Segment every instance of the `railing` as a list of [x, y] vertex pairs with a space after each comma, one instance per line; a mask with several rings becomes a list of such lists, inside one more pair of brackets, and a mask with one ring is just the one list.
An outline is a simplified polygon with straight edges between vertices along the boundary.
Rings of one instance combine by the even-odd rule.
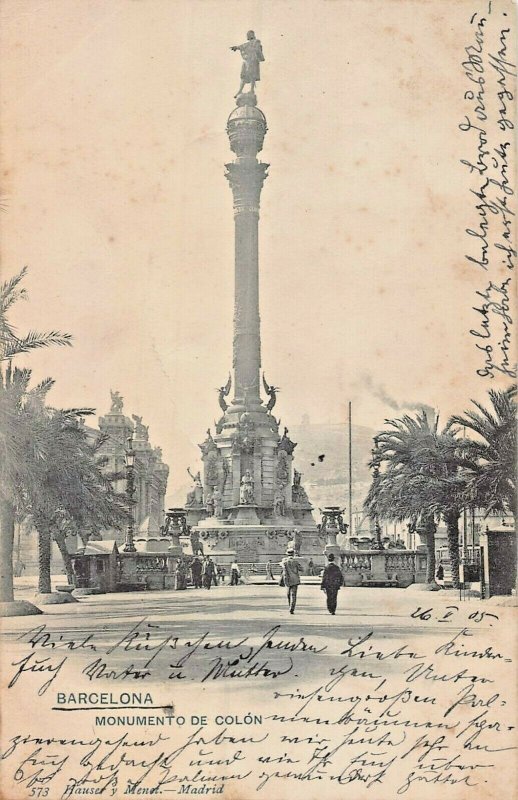
[[353, 570], [356, 571], [370, 571], [372, 567], [371, 554], [365, 551], [356, 551], [348, 553], [342, 553], [341, 556], [343, 560], [341, 565], [343, 571]]
[[163, 573], [167, 572], [167, 557], [161, 556], [155, 556], [150, 554], [145, 556], [139, 555], [136, 561], [136, 573], [145, 573], [152, 572]]
[[465, 548], [461, 546], [459, 549], [459, 558], [467, 562], [479, 564], [480, 562], [480, 546], [468, 546]]
[[[459, 545], [459, 559], [471, 563], [480, 563], [480, 547], [477, 545], [474, 546], [470, 545], [465, 547]], [[436, 551], [436, 561], [442, 560], [448, 563], [450, 559], [449, 548], [446, 546], [441, 546]]]
[[343, 571], [372, 571], [373, 563], [373, 559], [379, 561], [384, 558], [385, 571], [390, 573], [395, 572], [405, 572], [414, 573], [416, 567], [414, 551], [403, 551], [386, 550], [382, 551], [356, 551], [342, 552], [341, 555]]
[[385, 567], [387, 572], [415, 572], [415, 554], [412, 552], [401, 552], [395, 553], [390, 551], [385, 553]]
[[[241, 573], [243, 577], [266, 576], [266, 562], [242, 562], [237, 562]], [[271, 562], [271, 569], [273, 576], [280, 576], [281, 572], [281, 568], [278, 563]], [[230, 574], [230, 567], [225, 567], [227, 571], [227, 575]]]

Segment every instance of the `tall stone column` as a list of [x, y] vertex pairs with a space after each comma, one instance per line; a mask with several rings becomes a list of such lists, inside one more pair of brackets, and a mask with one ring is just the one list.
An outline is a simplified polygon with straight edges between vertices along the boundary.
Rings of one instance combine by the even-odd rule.
[[261, 149], [267, 128], [265, 116], [256, 106], [255, 95], [249, 94], [238, 97], [239, 106], [233, 111], [228, 120], [227, 128], [231, 149], [237, 156], [234, 161], [226, 165], [226, 175], [233, 193], [235, 225], [235, 294], [233, 356], [234, 378], [234, 396], [233, 405], [249, 408], [261, 405], [259, 379], [261, 362], [260, 347], [259, 285], [258, 274], [258, 228], [260, 195], [269, 165], [257, 161], [256, 155]]

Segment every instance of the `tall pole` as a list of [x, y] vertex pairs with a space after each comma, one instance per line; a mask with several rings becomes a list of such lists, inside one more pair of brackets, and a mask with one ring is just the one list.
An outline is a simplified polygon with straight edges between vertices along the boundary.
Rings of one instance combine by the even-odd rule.
[[353, 518], [352, 513], [352, 404], [349, 400], [348, 407], [348, 435], [349, 439], [348, 443], [349, 447], [349, 497], [349, 535], [353, 536], [353, 527], [352, 522]]
[[126, 452], [126, 494], [129, 517], [126, 534], [124, 547], [122, 548], [124, 552], [136, 553], [136, 548], [134, 542], [134, 501], [135, 485], [134, 476], [135, 454], [132, 445], [132, 437], [128, 437], [128, 446]]
[[[462, 542], [463, 560], [468, 562], [467, 551], [467, 545], [468, 541], [467, 536], [467, 510], [466, 505], [463, 510], [463, 529]], [[464, 440], [466, 440], [466, 428], [464, 425], [463, 434]]]
[[261, 362], [260, 345], [259, 288], [258, 263], [258, 230], [260, 195], [269, 165], [259, 162], [256, 157], [262, 146], [267, 127], [265, 116], [256, 106], [255, 95], [250, 93], [238, 96], [238, 106], [230, 115], [227, 126], [230, 146], [237, 158], [226, 166], [226, 175], [233, 193], [235, 229], [235, 290], [233, 356], [234, 380], [234, 397], [233, 404], [239, 406], [244, 404], [247, 408], [260, 405], [259, 378]]
[[[378, 437], [374, 437], [373, 441], [374, 443], [374, 447], [371, 452], [373, 457], [372, 459], [373, 479], [373, 483], [375, 483], [379, 480], [380, 472], [380, 457], [379, 452]], [[377, 513], [374, 517], [376, 540], [372, 548], [380, 551], [384, 549], [383, 546], [381, 536], [381, 528]]]

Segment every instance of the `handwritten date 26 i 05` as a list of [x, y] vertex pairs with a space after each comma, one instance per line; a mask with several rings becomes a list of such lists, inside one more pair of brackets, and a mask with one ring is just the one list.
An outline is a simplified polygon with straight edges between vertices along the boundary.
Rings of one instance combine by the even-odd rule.
[[[420, 606], [410, 614], [410, 618], [426, 621], [432, 620], [434, 622], [459, 622], [459, 606], [453, 605], [447, 605], [444, 610], [435, 611], [433, 607], [423, 608]], [[486, 611], [474, 610], [467, 614], [467, 621], [477, 623], [481, 623], [485, 620], [491, 628], [493, 624], [492, 620], [499, 620], [498, 615]]]

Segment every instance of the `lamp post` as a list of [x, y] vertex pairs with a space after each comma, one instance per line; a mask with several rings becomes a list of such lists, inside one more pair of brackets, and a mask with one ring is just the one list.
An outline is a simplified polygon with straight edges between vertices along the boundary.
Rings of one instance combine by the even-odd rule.
[[[374, 447], [371, 452], [372, 456], [372, 468], [373, 482], [375, 482], [379, 479], [381, 458], [380, 457], [378, 441], [378, 437], [374, 437]], [[376, 537], [376, 541], [373, 546], [373, 549], [382, 551], [384, 549], [381, 537], [381, 526], [380, 526], [377, 514], [376, 514], [373, 521], [374, 521]]]
[[124, 552], [135, 553], [136, 549], [134, 542], [134, 517], [133, 510], [135, 487], [134, 475], [135, 457], [135, 452], [132, 446], [132, 436], [127, 439], [128, 444], [125, 455], [126, 473], [126, 493], [128, 509], [130, 516], [127, 527], [125, 543], [122, 549]]

